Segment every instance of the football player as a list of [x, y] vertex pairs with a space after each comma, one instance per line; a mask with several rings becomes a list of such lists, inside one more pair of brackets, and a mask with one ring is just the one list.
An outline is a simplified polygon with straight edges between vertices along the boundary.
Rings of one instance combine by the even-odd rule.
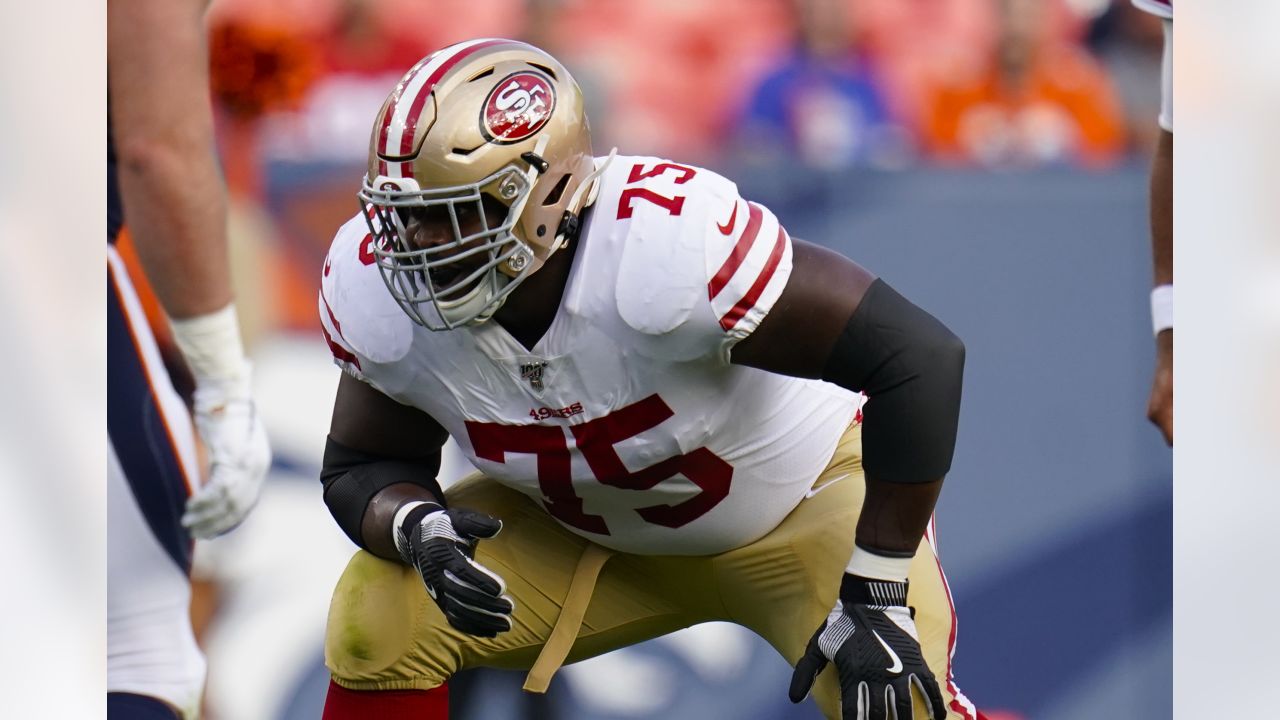
[[[108, 717], [113, 718], [195, 718], [204, 681], [204, 660], [194, 641], [189, 618], [192, 537], [213, 537], [237, 525], [252, 507], [270, 462], [268, 440], [249, 394], [250, 368], [242, 349], [229, 280], [224, 191], [214, 155], [203, 19], [205, 0], [113, 0], [108, 5], [108, 435]], [[147, 277], [172, 322], [173, 336], [195, 376], [194, 421], [212, 466], [202, 486], [191, 416], [172, 387], [134, 287], [115, 245], [127, 213], [131, 236]]]
[[[812, 691], [827, 718], [975, 718], [975, 710], [953, 684], [950, 661], [956, 626], [949, 595], [927, 529], [955, 444], [965, 348], [950, 331], [862, 267], [835, 253], [790, 237], [769, 209], [740, 197], [735, 184], [711, 171], [655, 157], [594, 157], [580, 89], [562, 64], [537, 48], [507, 39], [478, 39], [454, 45], [426, 57], [404, 75], [375, 118], [359, 213], [339, 230], [325, 262], [318, 306], [327, 343], [342, 370], [322, 472], [325, 503], [358, 550], [334, 591], [326, 637], [326, 662], [332, 674], [325, 718], [447, 718], [446, 682], [459, 669], [481, 666], [527, 669], [526, 690], [544, 691], [558, 666], [706, 621], [729, 620], [756, 631], [795, 666], [789, 697], [798, 703]], [[435, 480], [442, 444], [451, 435], [481, 471], [443, 493]]]
[[1162, 61], [1162, 104], [1158, 120], [1161, 131], [1150, 175], [1150, 219], [1155, 288], [1151, 292], [1152, 318], [1157, 347], [1156, 367], [1147, 411], [1149, 419], [1159, 428], [1166, 442], [1172, 447], [1173, 441], [1173, 255], [1172, 243], [1173, 225], [1172, 213], [1173, 161], [1173, 94], [1172, 71], [1173, 35], [1172, 22], [1172, 0], [1133, 0], [1134, 5], [1160, 18], [1164, 28], [1164, 47]]

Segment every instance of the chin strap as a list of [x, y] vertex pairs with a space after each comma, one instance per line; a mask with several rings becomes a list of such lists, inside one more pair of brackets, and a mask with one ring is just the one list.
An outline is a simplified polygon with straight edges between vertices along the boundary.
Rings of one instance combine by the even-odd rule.
[[[575, 190], [566, 207], [578, 209], [567, 211], [557, 231], [556, 240], [552, 247], [554, 252], [564, 247], [577, 230], [581, 211], [595, 202], [599, 192], [599, 178], [610, 165], [617, 153], [615, 146], [599, 165], [590, 173], [584, 179]], [[585, 194], [585, 199], [579, 207], [579, 202]]]

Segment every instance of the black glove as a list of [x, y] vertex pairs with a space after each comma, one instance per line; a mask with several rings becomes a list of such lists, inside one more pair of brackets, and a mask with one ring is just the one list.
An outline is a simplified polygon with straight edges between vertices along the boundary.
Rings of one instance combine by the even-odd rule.
[[410, 510], [397, 529], [396, 544], [403, 560], [419, 572], [429, 593], [452, 626], [461, 631], [481, 637], [492, 637], [511, 628], [514, 603], [505, 593], [505, 583], [500, 577], [473, 560], [477, 539], [494, 537], [502, 528], [501, 521], [485, 514], [458, 508], [444, 509], [433, 503], [425, 503]]
[[839, 677], [843, 720], [914, 720], [910, 687], [914, 684], [930, 707], [930, 719], [941, 720], [946, 717], [946, 708], [936, 680], [923, 659], [913, 619], [915, 610], [906, 606], [907, 582], [876, 581], [845, 573], [835, 607], [810, 640], [804, 654], [796, 665], [788, 694], [793, 703], [800, 703], [807, 696], [817, 676], [829, 661], [834, 662]]

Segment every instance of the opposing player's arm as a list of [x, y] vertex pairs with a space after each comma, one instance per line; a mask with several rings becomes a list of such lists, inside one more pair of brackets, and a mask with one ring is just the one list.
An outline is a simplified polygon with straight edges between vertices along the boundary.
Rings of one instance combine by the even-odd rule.
[[268, 436], [251, 397], [251, 367], [245, 356], [232, 297], [226, 231], [225, 191], [214, 154], [213, 121], [208, 88], [208, 55], [205, 43], [204, 0], [113, 0], [108, 3], [108, 64], [112, 139], [116, 148], [121, 199], [138, 255], [166, 313], [173, 319], [173, 338], [191, 368], [196, 382], [193, 406], [195, 425], [208, 450], [209, 476], [187, 502], [182, 522], [194, 537], [211, 538], [237, 526], [254, 506], [271, 461]]
[[448, 436], [444, 428], [424, 412], [399, 403], [367, 384], [344, 373], [339, 383], [321, 475], [324, 486], [324, 499], [335, 519], [352, 541], [376, 555], [390, 559], [399, 559], [400, 555], [394, 543], [393, 527], [396, 511], [408, 501], [422, 501], [444, 505], [443, 493], [436, 479], [441, 464], [441, 449]]
[[226, 307], [232, 300], [226, 233], [226, 196], [214, 154], [213, 118], [208, 88], [208, 71], [204, 21], [205, 0], [112, 0], [108, 5], [108, 67], [112, 128], [119, 164], [120, 189], [133, 240], [150, 281], [167, 313], [174, 318], [196, 317]]
[[863, 450], [868, 492], [857, 530], [858, 546], [883, 556], [911, 557], [923, 536], [954, 451], [964, 355], [963, 343], [945, 327], [853, 261], [834, 252], [794, 239], [793, 267], [785, 289], [759, 327], [732, 350], [732, 362], [797, 377], [821, 378], [870, 396], [865, 408]]

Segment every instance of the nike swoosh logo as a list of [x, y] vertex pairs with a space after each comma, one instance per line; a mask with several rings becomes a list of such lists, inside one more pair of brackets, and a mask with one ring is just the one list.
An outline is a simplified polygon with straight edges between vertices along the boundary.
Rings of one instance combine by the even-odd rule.
[[732, 214], [726, 224], [717, 224], [717, 227], [722, 234], [727, 236], [732, 233], [736, 220], [738, 205], [736, 201], [735, 201]]
[[846, 474], [836, 478], [817, 488], [807, 491], [805, 495], [805, 499], [809, 499], [815, 496], [820, 492], [840, 481], [850, 477]]
[[892, 659], [892, 663], [888, 670], [889, 673], [896, 674], [902, 672], [903, 666], [899, 658], [893, 650], [873, 628], [871, 633], [882, 646]]

